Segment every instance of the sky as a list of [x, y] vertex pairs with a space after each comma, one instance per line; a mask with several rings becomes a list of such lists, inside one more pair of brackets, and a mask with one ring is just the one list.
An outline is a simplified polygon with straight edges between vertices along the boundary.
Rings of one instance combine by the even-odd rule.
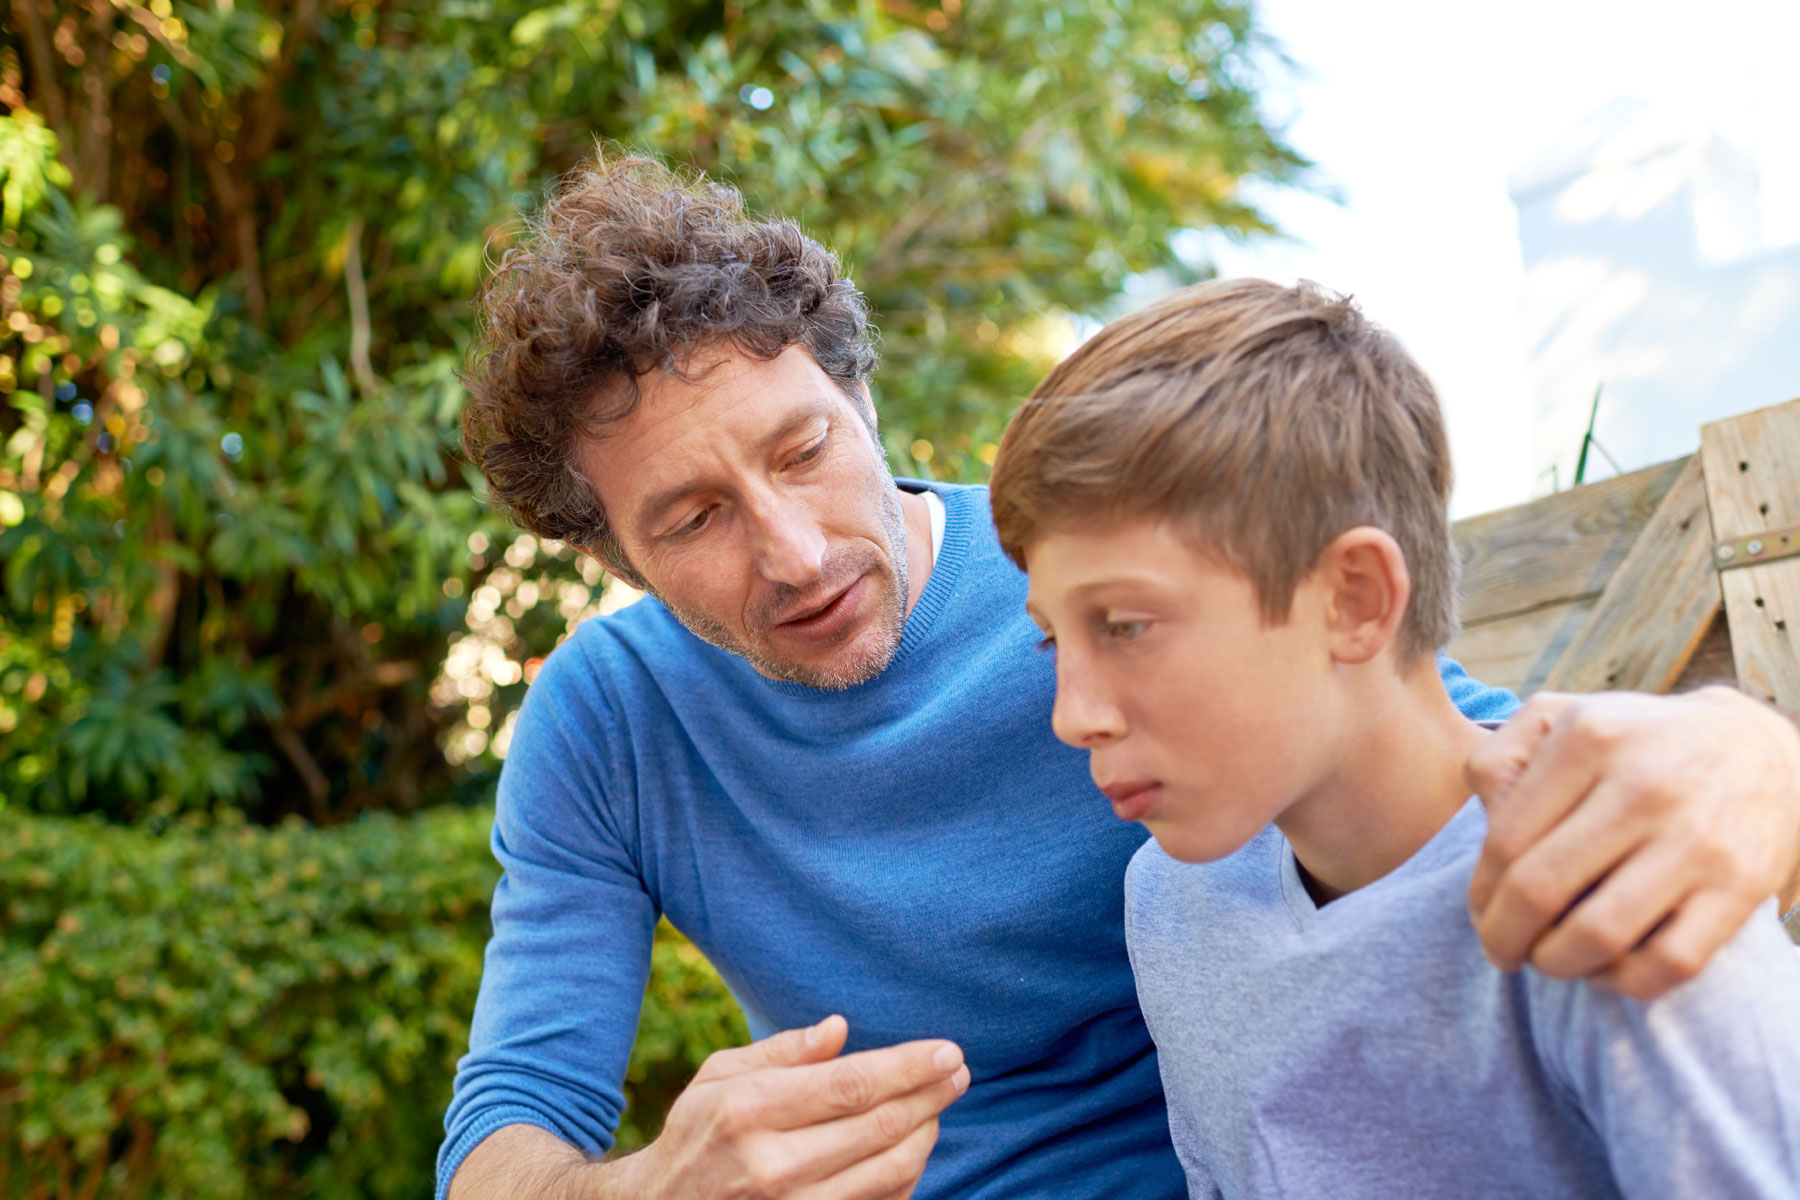
[[1310, 279], [1356, 296], [1369, 314], [1395, 332], [1431, 375], [1445, 404], [1458, 476], [1452, 512], [1461, 517], [1524, 501], [1549, 489], [1549, 480], [1532, 478], [1530, 397], [1520, 316], [1522, 268], [1507, 175], [1588, 115], [1615, 98], [1641, 99], [1698, 115], [1758, 161], [1764, 187], [1764, 239], [1772, 246], [1800, 241], [1800, 96], [1791, 59], [1800, 41], [1800, 0], [1713, 0], [1705, 5], [1657, 0], [1518, 0], [1507, 6], [1478, 6], [1434, 0], [1259, 0], [1262, 22], [1296, 66], [1271, 70], [1264, 102], [1342, 203], [1281, 189], [1257, 194], [1289, 240], [1242, 246], [1209, 239], [1203, 246], [1225, 274]]

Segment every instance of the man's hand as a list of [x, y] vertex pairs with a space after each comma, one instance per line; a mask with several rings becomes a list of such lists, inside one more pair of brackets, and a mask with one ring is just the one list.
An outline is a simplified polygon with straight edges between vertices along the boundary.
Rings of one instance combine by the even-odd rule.
[[637, 1196], [747, 1200], [903, 1200], [913, 1192], [937, 1138], [939, 1113], [966, 1090], [970, 1077], [959, 1048], [949, 1041], [920, 1041], [838, 1057], [848, 1033], [844, 1018], [833, 1016], [810, 1029], [782, 1032], [755, 1044], [712, 1054], [670, 1110], [662, 1133], [652, 1145], [616, 1165], [632, 1167]]
[[1800, 731], [1782, 715], [1727, 688], [1711, 688], [1682, 696], [1538, 694], [1470, 757], [1468, 781], [1488, 806], [1490, 832], [1470, 886], [1471, 913], [1486, 954], [1509, 971], [1529, 962], [1544, 973], [1565, 978], [1593, 975], [1624, 994], [1647, 1000], [1694, 976], [1764, 899], [1775, 892], [1790, 900], [1800, 859]]
[[949, 1041], [920, 1041], [838, 1057], [847, 1039], [847, 1022], [835, 1015], [808, 1029], [783, 1032], [748, 1046], [711, 1055], [668, 1113], [662, 1133], [649, 1147], [623, 1158], [598, 1163], [542, 1129], [520, 1125], [504, 1127], [485, 1139], [467, 1156], [451, 1183], [452, 1200], [907, 1200], [919, 1181], [937, 1137], [939, 1113], [966, 1090], [970, 1077], [959, 1048]]

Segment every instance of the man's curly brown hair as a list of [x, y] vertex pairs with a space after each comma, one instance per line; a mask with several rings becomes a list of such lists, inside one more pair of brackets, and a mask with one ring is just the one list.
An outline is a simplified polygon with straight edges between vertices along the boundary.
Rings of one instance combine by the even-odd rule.
[[573, 463], [578, 441], [631, 414], [639, 400], [637, 378], [657, 369], [681, 374], [696, 352], [725, 342], [755, 359], [769, 360], [799, 344], [874, 423], [862, 389], [878, 360], [865, 299], [841, 271], [835, 255], [789, 220], [749, 216], [736, 188], [677, 172], [651, 157], [600, 155], [567, 178], [540, 213], [529, 220], [525, 238], [505, 252], [478, 296], [479, 326], [464, 379], [471, 396], [463, 416], [463, 449], [487, 479], [491, 497], [529, 531], [595, 552], [628, 573], [633, 571], [589, 483]]

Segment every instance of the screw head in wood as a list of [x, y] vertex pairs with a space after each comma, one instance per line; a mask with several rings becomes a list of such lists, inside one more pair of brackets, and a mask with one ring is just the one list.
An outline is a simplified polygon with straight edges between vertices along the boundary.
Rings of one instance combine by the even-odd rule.
[[1764, 548], [1762, 541], [1754, 539], [1747, 543], [1746, 550], [1752, 556], [1760, 555]]
[[1729, 561], [1734, 555], [1734, 550], [1732, 546], [1728, 545], [1721, 545], [1716, 549], [1717, 558], [1721, 561]]

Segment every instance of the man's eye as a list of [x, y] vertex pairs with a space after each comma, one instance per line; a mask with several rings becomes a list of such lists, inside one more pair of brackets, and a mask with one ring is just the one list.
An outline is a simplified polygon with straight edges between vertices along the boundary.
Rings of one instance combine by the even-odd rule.
[[691, 519], [674, 531], [674, 536], [682, 536], [695, 533], [704, 528], [710, 519], [712, 509], [708, 507], [701, 510]]
[[794, 466], [802, 465], [816, 459], [823, 450], [826, 444], [826, 440], [822, 438], [820, 440], [793, 457], [790, 464]]

